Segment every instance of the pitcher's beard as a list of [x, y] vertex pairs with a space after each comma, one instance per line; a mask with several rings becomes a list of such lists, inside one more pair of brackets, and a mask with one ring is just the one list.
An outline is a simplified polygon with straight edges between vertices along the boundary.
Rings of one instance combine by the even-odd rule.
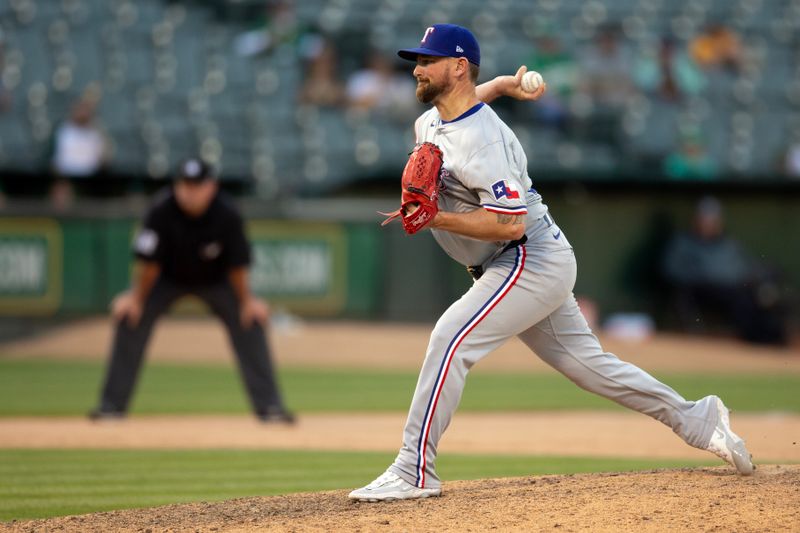
[[420, 103], [427, 104], [432, 102], [445, 91], [446, 87], [433, 85], [430, 81], [425, 82], [418, 82], [416, 90], [416, 97]]

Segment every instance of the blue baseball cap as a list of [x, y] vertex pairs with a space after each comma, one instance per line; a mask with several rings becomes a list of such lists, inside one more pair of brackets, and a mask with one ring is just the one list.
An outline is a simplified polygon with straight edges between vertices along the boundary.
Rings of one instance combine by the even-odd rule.
[[476, 66], [480, 66], [480, 49], [476, 38], [468, 29], [454, 24], [436, 24], [426, 29], [419, 47], [399, 50], [398, 55], [403, 59], [415, 61], [418, 55], [424, 55], [444, 57], [465, 57], [468, 61]]

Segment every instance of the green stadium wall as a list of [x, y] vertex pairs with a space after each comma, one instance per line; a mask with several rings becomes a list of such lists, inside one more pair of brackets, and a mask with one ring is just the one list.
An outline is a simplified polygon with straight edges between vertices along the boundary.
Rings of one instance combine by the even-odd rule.
[[[446, 257], [427, 232], [408, 238], [396, 224], [382, 229], [375, 220], [360, 221], [346, 220], [305, 221], [249, 216], [248, 231], [253, 243], [254, 269], [252, 276], [254, 289], [278, 307], [303, 316], [413, 320], [433, 320], [472, 283], [464, 269]], [[130, 244], [137, 227], [136, 217], [0, 216], [0, 317], [66, 317], [105, 312], [113, 295], [127, 286], [131, 270]], [[594, 191], [564, 187], [547, 196], [551, 211], [575, 248], [579, 266], [576, 294], [594, 299], [603, 315], [615, 312], [646, 312], [661, 320], [664, 314], [664, 294], [658, 276], [659, 253], [672, 231], [687, 227], [698, 195], [679, 190], [630, 193]], [[800, 209], [796, 194], [786, 195], [747, 192], [719, 194], [724, 206], [728, 228], [755, 258], [777, 267], [782, 274], [784, 296], [790, 304], [796, 303], [800, 277]]]

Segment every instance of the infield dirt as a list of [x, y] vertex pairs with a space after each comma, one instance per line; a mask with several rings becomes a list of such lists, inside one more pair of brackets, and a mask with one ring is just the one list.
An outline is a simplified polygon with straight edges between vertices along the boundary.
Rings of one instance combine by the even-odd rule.
[[[275, 358], [279, 365], [306, 367], [419, 370], [433, 324], [397, 324], [350, 322], [301, 322], [282, 318], [277, 320], [271, 337]], [[800, 374], [800, 345], [787, 349], [748, 345], [729, 338], [704, 338], [662, 333], [640, 341], [627, 341], [600, 334], [604, 349], [649, 371], [722, 374], [787, 373]], [[218, 321], [207, 319], [168, 318], [158, 323], [146, 356], [150, 361], [229, 364], [234, 360], [224, 330]], [[103, 360], [111, 343], [112, 324], [105, 317], [85, 320], [52, 330], [39, 336], [0, 345], [2, 357], [27, 358], [45, 357], [78, 360]], [[554, 372], [517, 339], [512, 339], [478, 363], [474, 371]]]

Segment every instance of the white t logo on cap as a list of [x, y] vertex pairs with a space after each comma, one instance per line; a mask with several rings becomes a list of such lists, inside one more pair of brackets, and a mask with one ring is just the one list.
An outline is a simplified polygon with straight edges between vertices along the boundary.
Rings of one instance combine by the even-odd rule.
[[421, 44], [424, 44], [426, 41], [429, 35], [434, 32], [435, 28], [433, 27], [428, 27], [426, 30], [424, 35], [421, 41]]

